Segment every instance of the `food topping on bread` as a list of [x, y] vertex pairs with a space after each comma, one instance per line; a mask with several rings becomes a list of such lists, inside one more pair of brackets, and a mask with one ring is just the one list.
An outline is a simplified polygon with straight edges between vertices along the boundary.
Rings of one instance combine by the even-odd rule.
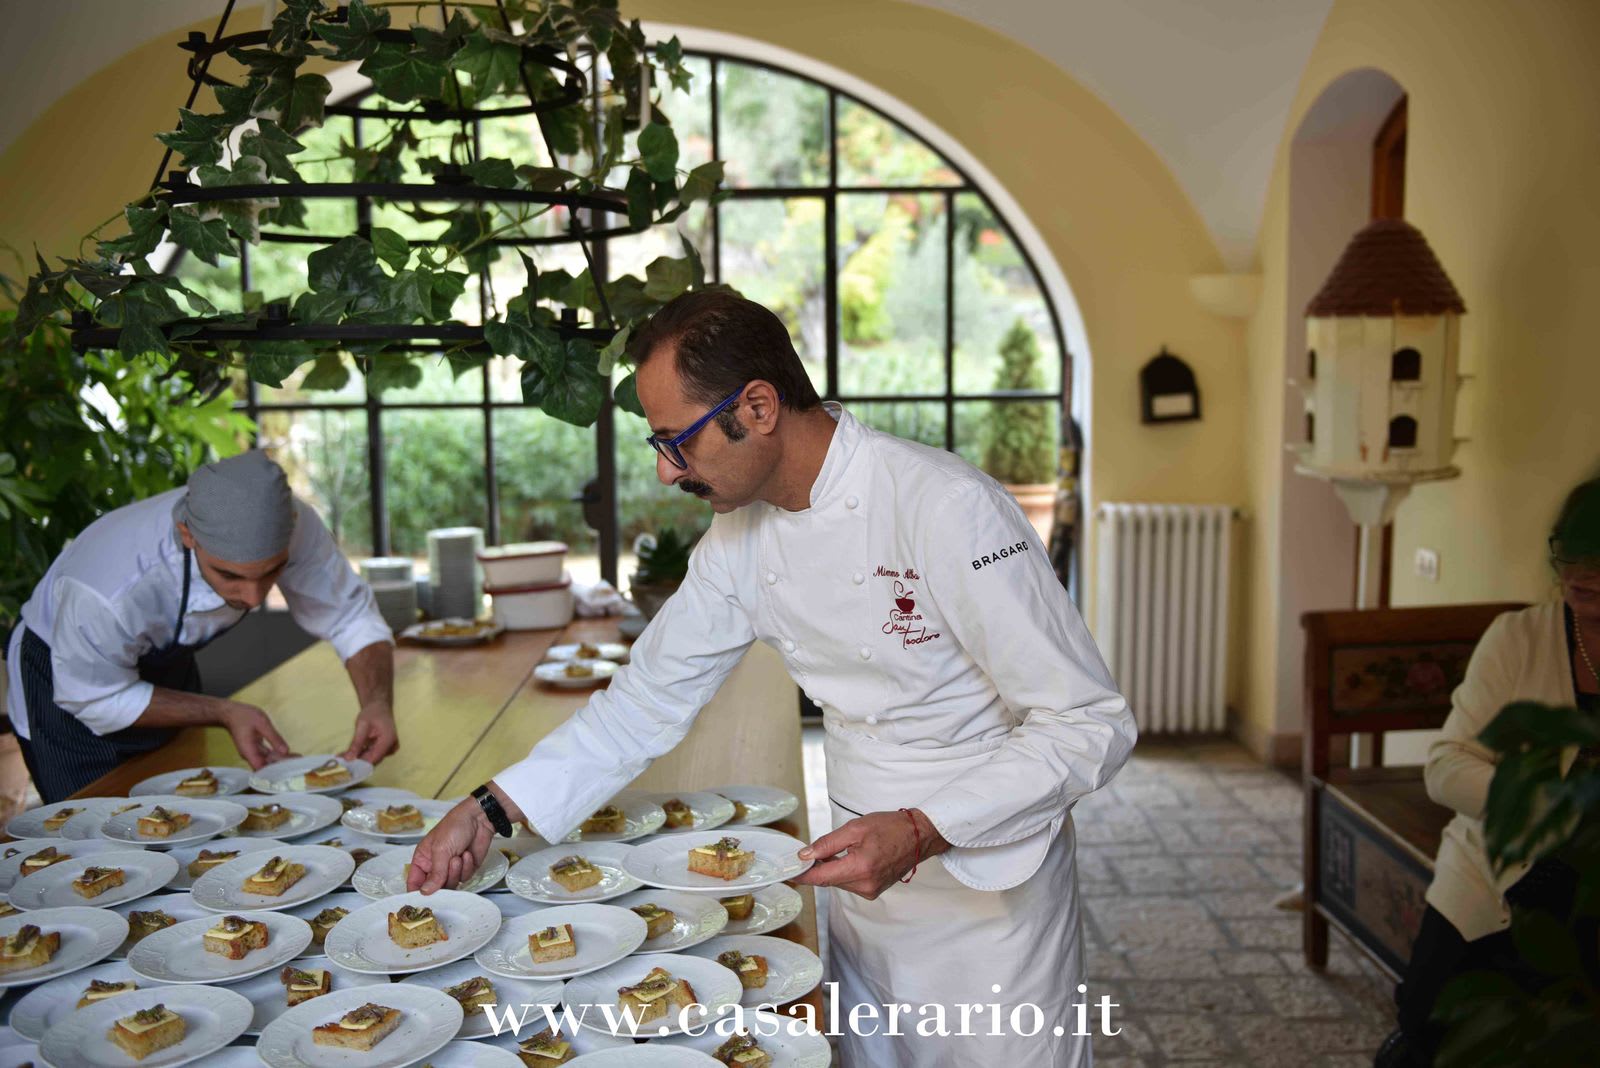
[[578, 645], [576, 652], [576, 657], [583, 659], [598, 659], [601, 655], [601, 650], [593, 644], [585, 642]]
[[348, 910], [341, 907], [331, 907], [322, 909], [311, 921], [313, 925], [328, 926], [333, 926], [349, 914]]
[[551, 926], [538, 931], [534, 937], [541, 947], [563, 945], [571, 942], [572, 938], [566, 926]]
[[52, 846], [43, 849], [24, 858], [20, 866], [20, 873], [24, 875], [59, 862], [71, 859], [71, 855], [60, 853], [57, 848]]
[[590, 678], [594, 676], [594, 671], [591, 666], [575, 661], [566, 663], [562, 672], [568, 678]]
[[384, 814], [389, 817], [395, 819], [400, 819], [407, 818], [419, 812], [415, 804], [406, 804], [392, 805], [387, 807], [383, 810]]
[[33, 951], [42, 934], [41, 930], [37, 925], [27, 924], [21, 927], [0, 946], [0, 955], [9, 956], [25, 956]]
[[558, 1062], [565, 1058], [571, 1047], [568, 1041], [546, 1029], [519, 1044], [518, 1050], [521, 1054], [549, 1059]]
[[760, 1049], [755, 1038], [746, 1033], [733, 1036], [716, 1048], [713, 1054], [715, 1059], [727, 1065], [738, 1065], [750, 1063], [762, 1063], [769, 1060], [768, 1055]]
[[490, 981], [485, 976], [475, 976], [465, 981], [446, 988], [445, 993], [469, 1010], [486, 1005], [497, 1005], [497, 995]]
[[562, 858], [550, 867], [553, 874], [576, 874], [586, 872], [593, 869], [593, 865], [585, 857], [575, 855]]
[[321, 777], [335, 776], [347, 770], [337, 759], [331, 758], [312, 770], [309, 774]]
[[177, 922], [175, 918], [161, 910], [133, 910], [128, 915], [131, 933], [142, 936], [173, 925]]
[[338, 799], [340, 803], [343, 811], [347, 812], [357, 808], [363, 807], [364, 803], [362, 800], [346, 796]]
[[642, 903], [642, 904], [630, 907], [632, 911], [647, 921], [665, 913], [665, 910], [653, 903]]
[[92, 866], [84, 868], [78, 880], [85, 883], [90, 883], [118, 874], [122, 873], [123, 869]]
[[250, 806], [247, 810], [250, 814], [258, 817], [267, 818], [275, 817], [285, 811], [282, 805], [278, 803], [270, 803], [260, 806]]
[[115, 816], [141, 808], [142, 803], [136, 802], [126, 804], [112, 810], [111, 816]]
[[735, 949], [723, 952], [716, 957], [717, 962], [735, 972], [754, 971], [759, 967], [755, 959]]
[[172, 822], [178, 819], [178, 815], [168, 810], [164, 806], [157, 805], [149, 812], [147, 818], [162, 822]]
[[236, 915], [229, 915], [222, 918], [217, 925], [207, 931], [206, 936], [224, 940], [232, 940], [243, 936], [252, 926], [251, 921]]
[[745, 855], [748, 851], [739, 849], [740, 839], [732, 837], [723, 837], [712, 845], [696, 847], [693, 851], [699, 854], [714, 856], [723, 859], [734, 858]]
[[88, 987], [84, 991], [80, 1000], [91, 1003], [103, 1000], [136, 990], [136, 983], [132, 980], [116, 982], [105, 980], [96, 979], [91, 981]]
[[177, 1018], [177, 1014], [163, 1004], [159, 1004], [137, 1011], [130, 1016], [117, 1021], [119, 1025], [136, 1034], [148, 1031]]
[[517, 864], [521, 859], [521, 855], [510, 849], [501, 847], [499, 851], [507, 860], [509, 864]]
[[19, 911], [16, 907], [8, 902], [0, 902], [0, 917], [17, 914]]
[[177, 785], [176, 790], [181, 791], [214, 792], [218, 786], [217, 776], [212, 770], [208, 768], [191, 777], [181, 780]]
[[399, 908], [394, 915], [399, 924], [409, 929], [418, 927], [435, 918], [431, 908], [406, 905]]
[[288, 861], [275, 855], [259, 870], [248, 878], [250, 882], [266, 883], [275, 881], [282, 877], [287, 867]]
[[619, 988], [619, 994], [629, 995], [641, 1002], [647, 1003], [655, 1001], [667, 995], [677, 988], [679, 982], [669, 975], [652, 975], [644, 980], [631, 986]]
[[206, 849], [201, 849], [196, 859], [198, 863], [213, 865], [222, 863], [237, 858], [240, 854], [241, 850], [224, 850], [214, 851]]
[[355, 1031], [367, 1030], [382, 1022], [391, 1009], [369, 1002], [347, 1013], [339, 1019], [338, 1026], [346, 1030]]

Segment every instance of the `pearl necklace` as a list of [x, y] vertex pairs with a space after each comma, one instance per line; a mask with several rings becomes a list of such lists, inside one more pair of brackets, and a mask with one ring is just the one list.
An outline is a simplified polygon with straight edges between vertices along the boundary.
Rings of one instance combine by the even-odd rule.
[[1573, 622], [1577, 645], [1582, 659], [1590, 671], [1593, 678], [1600, 682], [1600, 672], [1596, 671], [1595, 665], [1587, 649], [1581, 624], [1574, 618]]

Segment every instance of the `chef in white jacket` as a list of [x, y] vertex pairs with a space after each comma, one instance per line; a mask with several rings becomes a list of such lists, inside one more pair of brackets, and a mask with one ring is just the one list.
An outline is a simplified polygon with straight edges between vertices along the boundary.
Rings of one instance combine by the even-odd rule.
[[[457, 882], [481, 863], [496, 829], [522, 818], [549, 841], [557, 841], [680, 740], [753, 640], [780, 651], [793, 678], [824, 711], [828, 783], [836, 829], [800, 852], [818, 863], [797, 881], [830, 887], [831, 966], [843, 1011], [873, 1005], [877, 1020], [835, 1021], [848, 1068], [1088, 1065], [1090, 1039], [1074, 1035], [1083, 967], [1070, 808], [1116, 773], [1135, 743], [1135, 724], [1030, 525], [1003, 487], [952, 454], [876, 432], [816, 395], [777, 316], [728, 292], [702, 291], [672, 301], [633, 341], [640, 400], [651, 422], [660, 478], [707, 500], [718, 515], [693, 553], [687, 579], [647, 628], [608, 688], [455, 810], [416, 848], [408, 884], [426, 892]], [[963, 1003], [967, 1036], [935, 1037], [917, 1027], [963, 1030]]]

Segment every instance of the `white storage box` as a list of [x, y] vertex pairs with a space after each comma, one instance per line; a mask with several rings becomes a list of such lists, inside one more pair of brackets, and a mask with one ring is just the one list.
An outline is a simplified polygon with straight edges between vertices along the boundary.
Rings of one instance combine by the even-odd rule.
[[560, 582], [564, 574], [564, 561], [569, 548], [565, 543], [557, 541], [539, 541], [513, 544], [478, 550], [476, 557], [482, 569], [486, 587], [499, 588], [555, 584]]
[[507, 587], [491, 587], [486, 591], [491, 595], [495, 620], [510, 630], [534, 630], [564, 627], [573, 619], [574, 603], [570, 576], [563, 574], [558, 582]]

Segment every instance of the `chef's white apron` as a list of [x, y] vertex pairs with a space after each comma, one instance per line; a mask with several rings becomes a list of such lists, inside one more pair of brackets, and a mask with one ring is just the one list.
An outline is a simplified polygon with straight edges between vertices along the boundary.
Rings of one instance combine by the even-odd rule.
[[[1075, 1036], [1083, 964], [1071, 818], [1065, 815], [1048, 830], [1004, 846], [952, 850], [919, 866], [910, 884], [898, 883], [870, 901], [842, 890], [828, 891], [831, 978], [838, 984], [840, 1046], [844, 1068], [1090, 1068], [1090, 1038]], [[915, 807], [1001, 744], [1003, 739], [938, 748], [917, 748], [881, 742], [830, 721], [825, 744], [829, 791], [835, 828], [858, 814]], [[878, 1006], [876, 1020], [865, 1016], [861, 1035], [849, 1023], [855, 1005]], [[935, 1026], [935, 1005], [943, 1005], [945, 1035], [919, 1035], [917, 1025]], [[910, 1005], [899, 1013], [898, 1035], [887, 1034], [889, 1005]]]

